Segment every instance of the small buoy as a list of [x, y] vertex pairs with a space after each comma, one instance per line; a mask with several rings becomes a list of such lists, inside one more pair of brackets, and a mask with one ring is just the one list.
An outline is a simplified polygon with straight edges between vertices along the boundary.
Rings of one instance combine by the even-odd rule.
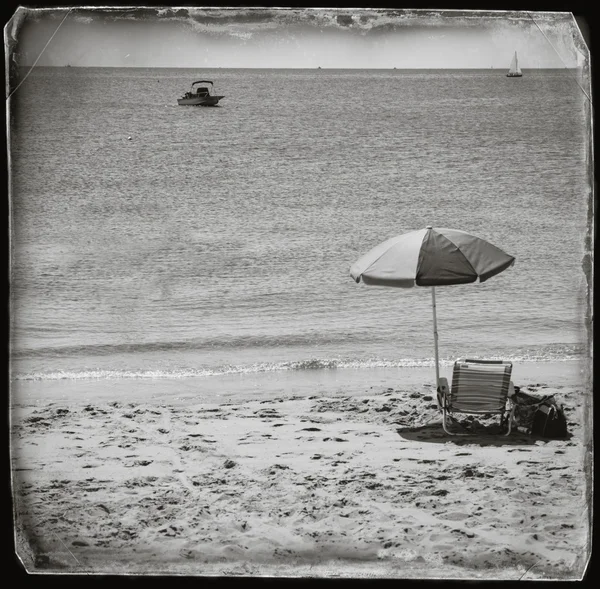
[[129, 137], [126, 139], [131, 140], [132, 139], [131, 136], [127, 136]]

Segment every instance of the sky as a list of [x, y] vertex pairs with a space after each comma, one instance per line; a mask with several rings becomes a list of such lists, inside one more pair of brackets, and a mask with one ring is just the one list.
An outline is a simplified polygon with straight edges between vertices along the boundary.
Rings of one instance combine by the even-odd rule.
[[194, 9], [190, 8], [86, 9], [20, 9], [5, 27], [5, 44], [17, 65], [64, 66], [225, 68], [432, 68], [508, 68], [514, 52], [518, 52], [520, 68], [558, 68], [582, 66], [589, 64], [589, 54], [574, 18], [570, 13], [532, 12], [498, 12], [362, 9]]

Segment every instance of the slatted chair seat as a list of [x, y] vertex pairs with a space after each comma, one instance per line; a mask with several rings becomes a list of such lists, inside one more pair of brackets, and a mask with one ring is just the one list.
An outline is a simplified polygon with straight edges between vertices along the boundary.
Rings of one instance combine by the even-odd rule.
[[506, 407], [515, 391], [511, 380], [512, 362], [489, 360], [458, 359], [454, 365], [452, 379], [452, 387], [449, 388], [447, 379], [440, 377], [438, 398], [443, 414], [443, 427], [448, 434], [452, 434], [447, 427], [447, 417], [454, 413], [475, 414], [497, 414], [501, 416], [501, 422], [504, 422], [505, 413], [509, 410], [508, 431], [505, 435], [510, 435], [514, 406], [510, 410]]

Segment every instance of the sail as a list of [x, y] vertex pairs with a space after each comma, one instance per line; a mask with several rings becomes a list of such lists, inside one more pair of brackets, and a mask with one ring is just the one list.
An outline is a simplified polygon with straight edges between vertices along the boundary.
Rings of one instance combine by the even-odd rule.
[[510, 74], [521, 74], [521, 71], [519, 67], [518, 62], [517, 53], [515, 52], [513, 59], [510, 66], [509, 73]]

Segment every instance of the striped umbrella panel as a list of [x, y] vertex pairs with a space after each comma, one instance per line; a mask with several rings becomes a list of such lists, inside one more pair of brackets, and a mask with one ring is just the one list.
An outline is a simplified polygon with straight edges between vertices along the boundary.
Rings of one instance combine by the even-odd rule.
[[440, 286], [472, 283], [478, 280], [482, 282], [510, 267], [516, 259], [482, 239], [462, 231], [442, 228], [438, 229], [427, 228], [410, 232], [389, 239], [373, 248], [353, 264], [350, 269], [351, 276], [357, 283], [362, 278], [365, 284], [407, 288], [418, 286]]

